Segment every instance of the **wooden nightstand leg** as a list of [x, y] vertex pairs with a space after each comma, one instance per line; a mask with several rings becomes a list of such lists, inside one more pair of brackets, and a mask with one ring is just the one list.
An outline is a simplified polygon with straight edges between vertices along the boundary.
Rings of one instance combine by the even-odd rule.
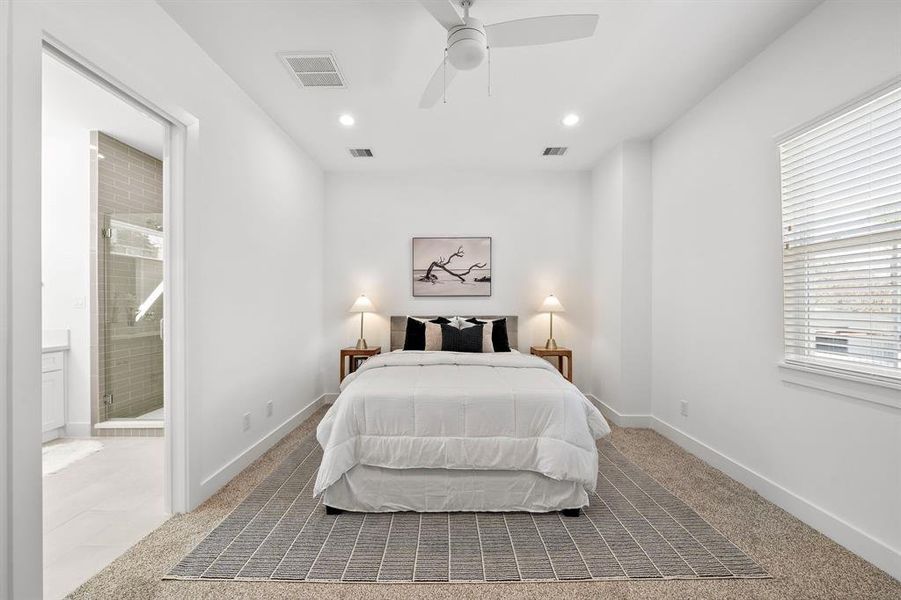
[[342, 354], [340, 358], [340, 376], [339, 383], [341, 380], [342, 382], [346, 375], [346, 360], [344, 355]]
[[567, 372], [566, 377], [568, 381], [572, 382], [572, 371], [573, 373], [572, 357], [573, 356], [569, 355], [566, 360], [567, 366]]

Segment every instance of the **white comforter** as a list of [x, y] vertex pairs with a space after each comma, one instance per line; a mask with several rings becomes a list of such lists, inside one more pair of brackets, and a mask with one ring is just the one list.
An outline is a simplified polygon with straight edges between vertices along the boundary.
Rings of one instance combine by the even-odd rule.
[[588, 491], [595, 488], [597, 473], [597, 453], [595, 441], [611, 431], [600, 412], [546, 360], [516, 352], [485, 354], [405, 351], [376, 356], [366, 361], [359, 370], [343, 381], [342, 393], [317, 427], [317, 438], [324, 451], [314, 491], [317, 496], [357, 464], [398, 469], [425, 468], [534, 471], [554, 479], [581, 483]]

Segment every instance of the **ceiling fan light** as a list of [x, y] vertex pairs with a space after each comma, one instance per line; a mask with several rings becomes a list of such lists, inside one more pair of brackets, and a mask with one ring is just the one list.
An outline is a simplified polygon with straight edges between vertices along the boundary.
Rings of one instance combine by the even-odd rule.
[[569, 127], [573, 127], [580, 122], [580, 116], [575, 113], [566, 114], [562, 120], [563, 125]]
[[352, 127], [355, 123], [355, 118], [350, 114], [344, 113], [339, 118], [339, 123], [346, 127]]
[[448, 59], [454, 67], [460, 70], [470, 70], [479, 66], [483, 61], [486, 51], [484, 43], [478, 40], [469, 38], [457, 41], [448, 50]]
[[476, 68], [482, 63], [487, 52], [487, 37], [482, 23], [477, 19], [467, 16], [463, 18], [464, 24], [454, 27], [448, 32], [447, 45], [448, 59], [453, 66], [460, 70], [470, 70]]

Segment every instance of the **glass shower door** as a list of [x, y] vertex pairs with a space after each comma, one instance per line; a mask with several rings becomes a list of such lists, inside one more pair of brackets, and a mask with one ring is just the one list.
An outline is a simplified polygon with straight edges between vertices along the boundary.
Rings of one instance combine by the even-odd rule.
[[103, 245], [100, 279], [101, 299], [99, 306], [101, 314], [100, 382], [102, 403], [101, 420], [132, 419], [163, 420], [163, 343], [161, 334], [163, 311], [163, 234], [161, 213], [104, 214]]

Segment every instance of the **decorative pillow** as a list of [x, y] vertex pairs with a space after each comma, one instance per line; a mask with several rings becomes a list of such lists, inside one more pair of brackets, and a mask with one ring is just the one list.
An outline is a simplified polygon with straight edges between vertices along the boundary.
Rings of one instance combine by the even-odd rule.
[[479, 353], [482, 352], [483, 342], [483, 325], [477, 324], [470, 324], [473, 326], [463, 329], [459, 329], [450, 324], [440, 325], [442, 338], [441, 347], [442, 351]]
[[459, 329], [463, 329], [471, 327], [475, 325], [475, 324], [459, 316], [455, 316], [449, 320], [449, 324]]
[[493, 322], [488, 322], [482, 326], [483, 330], [482, 343], [482, 353], [494, 353], [494, 347], [492, 339], [493, 331]]
[[[491, 339], [494, 352], [511, 352], [509, 341], [506, 318], [491, 321], [492, 325]], [[477, 324], [487, 324], [487, 321], [481, 321], [472, 317], [469, 322]]]
[[439, 324], [432, 322], [427, 322], [425, 325], [425, 345], [424, 350], [429, 351], [438, 351], [443, 350], [443, 345], [444, 329], [447, 328], [459, 331], [455, 328], [446, 323]]
[[[403, 350], [426, 350], [426, 322], [412, 317], [407, 317]], [[442, 317], [438, 317], [431, 322], [436, 323], [449, 323], [448, 320]]]
[[511, 348], [508, 335], [507, 322], [505, 318], [493, 321], [492, 341], [495, 352], [510, 352]]

